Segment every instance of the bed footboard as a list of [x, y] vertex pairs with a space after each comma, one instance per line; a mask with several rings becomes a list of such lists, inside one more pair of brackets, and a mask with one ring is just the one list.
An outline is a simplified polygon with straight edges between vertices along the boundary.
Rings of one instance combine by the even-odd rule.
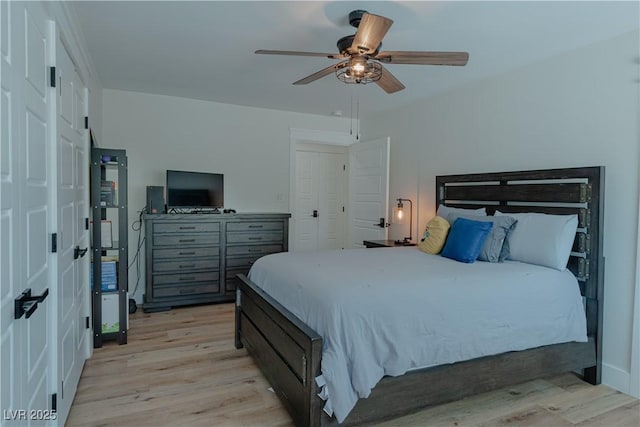
[[297, 426], [320, 426], [323, 401], [317, 395], [319, 391], [314, 378], [320, 374], [321, 362], [322, 338], [285, 308], [254, 284], [245, 275], [238, 275], [239, 283], [236, 293], [235, 344], [236, 348], [246, 348], [291, 415]]

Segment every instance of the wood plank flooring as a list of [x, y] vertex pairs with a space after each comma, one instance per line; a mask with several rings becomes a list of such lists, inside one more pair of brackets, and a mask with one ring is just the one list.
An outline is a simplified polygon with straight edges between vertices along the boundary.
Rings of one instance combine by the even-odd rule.
[[[235, 350], [233, 343], [234, 304], [218, 304], [174, 309], [167, 312], [145, 314], [140, 311], [131, 317], [128, 344], [121, 346], [114, 342], [108, 342], [86, 363], [66, 426], [292, 426], [291, 420], [245, 350]], [[581, 426], [585, 427], [640, 426], [640, 401], [604, 386], [592, 386], [568, 374], [544, 380], [537, 380], [427, 409], [420, 412], [379, 424], [383, 426], [541, 426], [550, 427]]]

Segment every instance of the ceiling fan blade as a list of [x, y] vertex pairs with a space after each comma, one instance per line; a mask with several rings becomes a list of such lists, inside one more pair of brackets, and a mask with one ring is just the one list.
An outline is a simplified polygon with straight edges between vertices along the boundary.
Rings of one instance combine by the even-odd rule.
[[347, 63], [342, 63], [334, 64], [317, 72], [297, 81], [292, 84], [297, 85], [302, 85], [307, 84], [319, 79], [332, 73], [341, 68], [345, 67]]
[[377, 50], [380, 45], [383, 38], [393, 23], [393, 21], [385, 17], [367, 13], [364, 13], [360, 22], [354, 39], [351, 48], [352, 51], [358, 53], [366, 53], [371, 54]]
[[466, 65], [469, 57], [468, 52], [436, 52], [404, 51], [382, 51], [374, 59], [384, 63], [399, 64], [434, 65], [439, 65], [462, 66]]
[[382, 75], [380, 79], [376, 82], [385, 92], [390, 93], [394, 93], [404, 89], [405, 87], [395, 76], [384, 67], [382, 67]]
[[346, 57], [340, 54], [324, 53], [313, 52], [295, 51], [268, 50], [256, 50], [255, 54], [281, 55], [299, 56], [320, 57], [324, 57], [334, 59], [340, 59]]

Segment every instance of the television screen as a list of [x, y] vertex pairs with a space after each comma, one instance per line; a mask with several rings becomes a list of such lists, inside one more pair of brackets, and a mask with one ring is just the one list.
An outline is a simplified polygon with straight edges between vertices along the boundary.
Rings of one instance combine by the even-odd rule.
[[223, 178], [223, 174], [193, 172], [183, 171], [167, 170], [166, 176], [167, 200], [167, 208], [220, 208], [224, 206]]

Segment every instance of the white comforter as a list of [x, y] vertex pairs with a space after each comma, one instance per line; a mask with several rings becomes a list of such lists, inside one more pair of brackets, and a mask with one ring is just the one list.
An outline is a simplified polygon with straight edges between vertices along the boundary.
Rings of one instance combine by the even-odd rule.
[[344, 420], [359, 398], [366, 397], [384, 375], [398, 376], [413, 368], [450, 363], [500, 353], [571, 341], [586, 341], [586, 321], [577, 281], [571, 273], [518, 262], [465, 264], [441, 257], [423, 253], [414, 247], [401, 248], [354, 249], [329, 251], [273, 254], [259, 259], [252, 268], [248, 277], [323, 337], [322, 373], [329, 396], [324, 410], [333, 411], [339, 423]]

